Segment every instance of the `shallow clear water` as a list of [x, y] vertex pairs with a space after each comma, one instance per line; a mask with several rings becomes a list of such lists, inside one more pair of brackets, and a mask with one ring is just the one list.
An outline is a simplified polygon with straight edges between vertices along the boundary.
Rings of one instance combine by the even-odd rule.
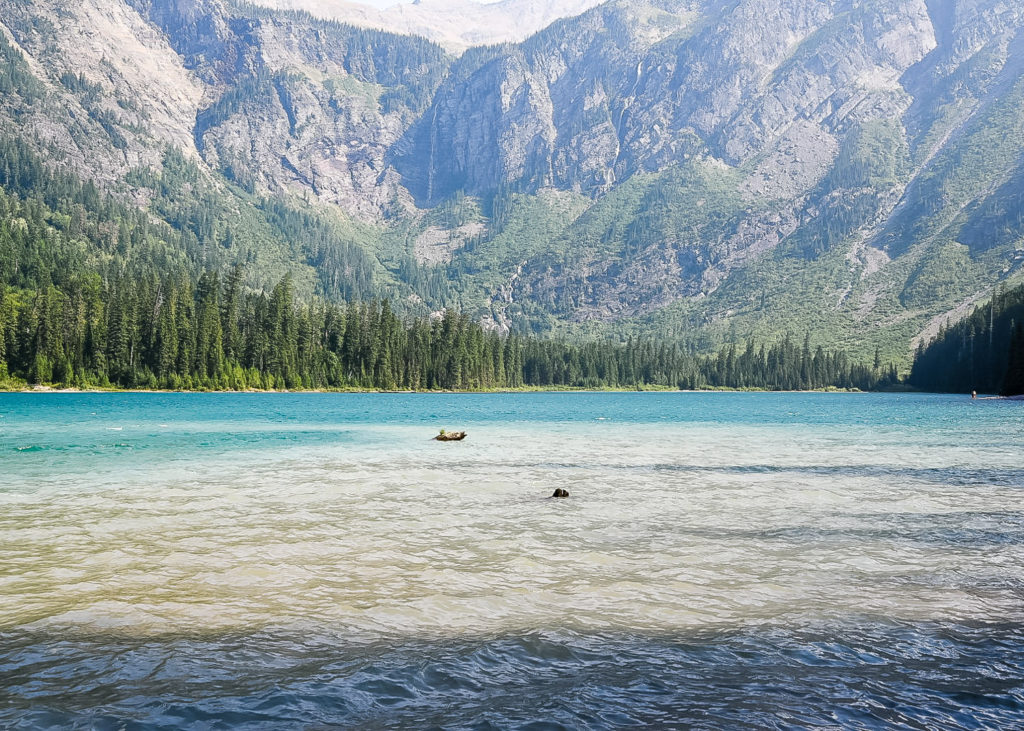
[[[0, 725], [80, 727], [614, 727], [621, 726], [978, 728], [1024, 726], [1024, 404], [916, 394], [655, 394], [381, 395], [0, 394]], [[429, 439], [439, 427], [469, 430], [467, 441], [442, 445]], [[557, 486], [570, 490], [568, 500], [547, 499]]]

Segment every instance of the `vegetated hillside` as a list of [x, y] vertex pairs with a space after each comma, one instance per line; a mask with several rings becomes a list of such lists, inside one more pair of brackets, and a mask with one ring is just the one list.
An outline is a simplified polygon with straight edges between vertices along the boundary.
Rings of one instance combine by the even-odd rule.
[[1001, 285], [987, 303], [977, 308], [967, 317], [947, 327], [943, 327], [931, 342], [921, 345], [916, 354], [909, 378], [910, 384], [923, 390], [966, 393], [971, 391], [1016, 395], [1024, 393], [1024, 285], [1009, 289]]
[[[644, 341], [573, 344], [501, 335], [450, 309], [437, 318], [399, 319], [387, 300], [340, 305], [317, 299], [296, 301], [293, 275], [287, 273], [271, 288], [246, 287], [246, 264], [215, 270], [217, 260], [190, 230], [152, 220], [148, 213], [99, 192], [94, 184], [48, 170], [31, 150], [16, 141], [0, 140], [0, 388], [19, 388], [31, 384], [89, 387], [200, 389], [298, 388], [471, 389], [563, 386], [577, 388], [661, 386], [665, 387], [872, 388], [895, 380], [894, 367], [864, 366], [843, 353], [812, 349], [808, 338], [801, 349], [789, 338], [767, 345], [750, 342], [742, 353], [731, 345], [715, 358], [695, 357], [674, 345]], [[180, 159], [167, 159], [161, 179], [153, 182], [163, 197], [197, 180], [196, 171]], [[272, 207], [266, 211], [287, 239], [290, 214]], [[315, 230], [315, 221], [306, 221], [298, 233]]]
[[[221, 3], [139, 3], [138, 8], [122, 3], [0, 3], [0, 19], [13, 30], [0, 36], [0, 83], [4, 90], [0, 111], [6, 133], [56, 171], [89, 179], [123, 203], [141, 207], [179, 232], [197, 269], [243, 262], [252, 287], [270, 284], [291, 270], [297, 291], [304, 296], [317, 292], [334, 299], [367, 298], [386, 293], [400, 302], [417, 298], [408, 282], [442, 294], [445, 288], [429, 286], [434, 277], [411, 270], [403, 283], [385, 267], [377, 251], [388, 230], [365, 222], [365, 209], [376, 217], [393, 205], [403, 211], [400, 191], [374, 173], [392, 134], [415, 116], [421, 85], [435, 83], [443, 72], [446, 57], [439, 47], [422, 40], [321, 23], [297, 16], [276, 22], [229, 13]], [[305, 76], [289, 65], [316, 56], [323, 71], [307, 67]], [[317, 97], [303, 96], [310, 76], [318, 77]], [[396, 272], [405, 261], [399, 256], [386, 262]], [[341, 157], [334, 145], [344, 145], [348, 156]], [[29, 182], [15, 192], [31, 194]], [[308, 138], [303, 130], [318, 129]]]
[[[812, 332], [815, 342], [907, 362], [911, 343], [1024, 266], [1021, 220], [1024, 174], [1024, 7], [1001, 0], [661, 0], [605, 3], [575, 18], [563, 19], [521, 43], [473, 48], [455, 59], [431, 42], [223, 0], [88, 0], [69, 6], [56, 0], [0, 0], [4, 32], [2, 121], [46, 160], [66, 167], [194, 236], [216, 262], [255, 260], [251, 285], [262, 287], [294, 268], [298, 291], [338, 299], [384, 293], [410, 313], [456, 306], [490, 327], [565, 336], [659, 333], [698, 351], [757, 335]], [[194, 171], [176, 195], [159, 186], [168, 165]]]
[[[523, 252], [510, 247], [462, 248], [454, 258], [471, 279], [489, 278], [494, 319], [587, 331], [596, 324], [699, 335], [697, 344], [711, 344], [745, 331], [776, 332], [807, 326], [835, 343], [879, 342], [894, 356], [936, 315], [952, 308], [1022, 265], [1019, 182], [1023, 137], [1020, 10], [993, 2], [990, 7], [906, 2], [782, 3], [605, 5], [481, 63], [464, 79], [455, 74], [438, 89], [432, 111], [407, 135], [408, 157], [397, 162], [410, 188], [426, 206], [460, 189], [500, 204], [514, 221], [518, 206], [535, 206], [534, 199], [562, 202], [550, 189], [584, 196], [588, 205], [578, 217], [556, 210], [549, 219], [565, 223]], [[532, 210], [525, 220], [548, 222]], [[421, 160], [434, 160], [422, 177]]]

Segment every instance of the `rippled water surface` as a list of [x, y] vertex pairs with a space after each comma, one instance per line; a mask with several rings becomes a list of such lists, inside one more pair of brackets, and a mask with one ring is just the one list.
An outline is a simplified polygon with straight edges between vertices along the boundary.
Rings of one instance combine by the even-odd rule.
[[[0, 394], [0, 726], [112, 728], [347, 727], [599, 728], [624, 726], [993, 728], [1024, 727], [1024, 403], [915, 394], [658, 394], [383, 395]], [[465, 442], [444, 444], [429, 440], [439, 427], [468, 430]], [[547, 498], [559, 486], [571, 492], [567, 500]]]

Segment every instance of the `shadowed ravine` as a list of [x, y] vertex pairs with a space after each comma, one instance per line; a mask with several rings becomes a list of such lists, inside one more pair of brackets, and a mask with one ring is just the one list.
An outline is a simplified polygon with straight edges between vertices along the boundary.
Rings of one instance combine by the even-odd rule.
[[[0, 395], [0, 538], [0, 725], [107, 728], [136, 727], [616, 727], [645, 723], [713, 727], [1007, 728], [1024, 723], [1024, 469], [1024, 412], [1015, 404], [940, 396], [817, 394], [300, 395], [55, 395]], [[443, 445], [429, 440], [442, 427], [469, 431], [466, 442]], [[546, 498], [558, 486], [571, 492], [565, 501]]]

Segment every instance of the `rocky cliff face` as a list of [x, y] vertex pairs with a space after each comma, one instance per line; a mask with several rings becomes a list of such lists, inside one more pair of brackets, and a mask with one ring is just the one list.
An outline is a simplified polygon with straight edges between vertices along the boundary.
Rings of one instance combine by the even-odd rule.
[[727, 328], [768, 332], [789, 323], [839, 332], [838, 341], [880, 328], [904, 344], [930, 321], [1002, 278], [1017, 276], [1024, 258], [1020, 217], [1024, 156], [1024, 6], [1007, 0], [613, 0], [555, 23], [520, 43], [474, 48], [455, 58], [430, 41], [218, 0], [87, 0], [71, 5], [53, 0], [0, 0], [0, 19], [11, 57], [35, 81], [0, 104], [5, 127], [31, 140], [52, 159], [131, 196], [130, 170], [158, 166], [167, 145], [201, 161], [212, 181], [232, 182], [251, 195], [310, 200], [370, 227], [380, 289], [432, 308], [454, 301], [507, 328], [618, 327], [723, 334]]
[[782, 0], [773, 3], [669, 2], [656, 6], [614, 1], [569, 22], [563, 22], [483, 63], [465, 78], [456, 75], [440, 88], [428, 113], [408, 136], [409, 147], [398, 167], [421, 186], [415, 192], [428, 204], [460, 188], [482, 195], [500, 185], [569, 187], [593, 195], [641, 170], [659, 170], [699, 154], [710, 155], [738, 168], [767, 153], [771, 160], [759, 168], [751, 193], [785, 198], [819, 180], [838, 152], [838, 142], [851, 127], [869, 120], [900, 118], [912, 101], [898, 79], [937, 46], [925, 0], [854, 3]]
[[233, 12], [220, 0], [140, 0], [68, 4], [42, 0], [31, 3], [0, 3], [0, 20], [47, 92], [28, 112], [37, 121], [26, 125], [25, 109], [11, 126], [61, 150], [61, 158], [83, 174], [109, 183], [123, 177], [132, 167], [158, 165], [165, 145], [181, 148], [248, 189], [274, 193], [312, 194], [357, 216], [375, 218], [406, 198], [396, 174], [384, 162], [386, 153], [411, 123], [449, 63], [442, 49], [426, 41], [360, 30], [303, 17]]
[[[616, 208], [616, 185], [648, 171], [661, 176], [623, 237], [612, 230], [577, 232], [572, 225], [552, 248], [572, 253], [530, 263], [517, 278], [523, 300], [541, 299], [565, 317], [580, 320], [646, 316], [671, 304], [714, 294], [732, 273], [782, 246], [791, 254], [814, 259], [845, 245], [849, 277], [831, 306], [843, 306], [866, 278], [885, 279], [878, 263], [915, 245], [957, 235], [937, 226], [936, 217], [956, 218], [933, 188], [956, 178], [982, 177], [991, 183], [957, 186], [965, 205], [975, 205], [998, 182], [1009, 184], [1021, 149], [1017, 136], [979, 141], [973, 135], [987, 126], [1016, 130], [1021, 114], [1007, 110], [990, 124], [983, 121], [1022, 77], [1018, 49], [1023, 11], [1007, 3], [928, 3], [923, 0], [836, 1], [782, 0], [775, 2], [718, 2], [608, 3], [571, 22], [560, 23], [523, 44], [485, 58], [470, 72], [454, 75], [440, 87], [429, 110], [402, 140], [396, 164], [421, 205], [431, 206], [461, 189], [485, 198], [504, 188], [531, 192], [554, 186], [598, 199], [595, 208]], [[962, 144], [980, 151], [976, 173], [951, 169]], [[883, 296], [876, 286], [862, 292], [857, 317]], [[601, 243], [619, 237], [622, 247], [588, 245], [596, 237]], [[697, 210], [681, 218], [674, 210], [683, 205]]]
[[87, 176], [110, 184], [120, 179], [132, 165], [158, 163], [163, 145], [173, 145], [193, 153], [191, 128], [204, 97], [204, 87], [186, 68], [166, 36], [127, 4], [91, 0], [70, 4], [58, 0], [27, 3], [7, 0], [0, 2], [1, 29], [33, 73], [38, 94], [10, 94], [0, 106], [8, 130], [33, 138], [62, 162], [67, 162]]
[[385, 165], [385, 155], [417, 113], [448, 65], [442, 49], [421, 39], [396, 37], [318, 21], [306, 16], [255, 12], [241, 17], [229, 15], [220, 0], [176, 0], [172, 3], [133, 0], [139, 11], [162, 29], [190, 69], [207, 83], [212, 103], [197, 112], [191, 131], [196, 145], [209, 165], [251, 190], [315, 195], [321, 201], [342, 206], [348, 213], [371, 218], [396, 205], [405, 197], [398, 176]]

